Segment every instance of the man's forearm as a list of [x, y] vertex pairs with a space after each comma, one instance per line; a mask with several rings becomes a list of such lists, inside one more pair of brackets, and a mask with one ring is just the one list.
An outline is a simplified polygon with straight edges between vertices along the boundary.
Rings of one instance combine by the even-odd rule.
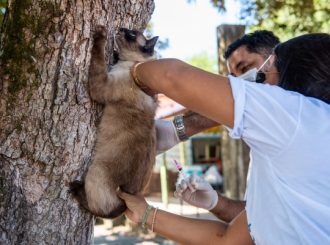
[[239, 214], [241, 213], [241, 211], [245, 209], [245, 206], [246, 202], [244, 201], [234, 200], [227, 198], [223, 196], [218, 193], [219, 197], [219, 200], [215, 208], [209, 211], [211, 212], [217, 217], [222, 220], [229, 223], [230, 222]]
[[176, 59], [161, 59], [146, 62], [136, 66], [136, 69], [132, 69], [141, 84], [158, 93], [162, 93], [182, 105], [211, 119], [229, 127], [233, 127], [234, 121], [234, 102], [230, 82], [228, 78], [205, 71]]
[[[155, 232], [163, 236], [182, 244], [192, 245], [222, 244], [226, 244], [237, 245], [241, 244], [250, 245], [254, 244], [248, 231], [247, 219], [245, 211], [241, 212], [231, 223], [227, 224], [219, 221], [196, 219], [189, 218], [169, 213], [160, 209], [154, 219], [154, 212], [151, 213], [147, 221], [147, 225], [150, 229], [153, 227]], [[153, 220], [154, 224], [152, 225]]]
[[[180, 243], [181, 244], [187, 244], [191, 245], [196, 244], [211, 244], [211, 241], [215, 241], [217, 240], [221, 243], [226, 232], [228, 224], [220, 221], [205, 220], [199, 219], [194, 219], [181, 216], [174, 214], [161, 210], [160, 209], [155, 217], [154, 231], [163, 236]], [[149, 215], [147, 222], [147, 226], [150, 227], [152, 226], [152, 219], [154, 211]]]
[[201, 132], [210, 128], [217, 126], [219, 126], [219, 123], [216, 122], [199, 114], [195, 112], [190, 111], [190, 112], [185, 113], [183, 118], [186, 134], [189, 137], [193, 135]]

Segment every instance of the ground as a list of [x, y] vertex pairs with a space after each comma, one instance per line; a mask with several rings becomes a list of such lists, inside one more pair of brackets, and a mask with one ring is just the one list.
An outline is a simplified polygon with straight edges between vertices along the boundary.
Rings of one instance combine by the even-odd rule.
[[[103, 220], [104, 224], [95, 225], [94, 234], [94, 245], [106, 245], [110, 244], [115, 245], [155, 245], [159, 244], [166, 245], [178, 245], [178, 243], [166, 239], [150, 231], [143, 231], [142, 228], [133, 225], [133, 230], [131, 225], [126, 224], [118, 225], [114, 226], [113, 222], [107, 220]], [[194, 218], [211, 219], [216, 220], [216, 217], [211, 214], [205, 210], [190, 206], [189, 204], [183, 203], [180, 200], [173, 197], [173, 194], [170, 194], [169, 203], [167, 206], [162, 203], [160, 194], [155, 194], [146, 198], [149, 204], [164, 210], [174, 213]]]

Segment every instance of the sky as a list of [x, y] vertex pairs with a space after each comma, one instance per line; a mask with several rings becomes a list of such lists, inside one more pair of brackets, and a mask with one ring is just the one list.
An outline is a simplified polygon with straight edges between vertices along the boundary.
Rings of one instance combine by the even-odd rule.
[[238, 0], [233, 0], [227, 1], [226, 12], [221, 14], [216, 8], [211, 5], [210, 0], [198, 0], [190, 3], [186, 0], [155, 0], [155, 9], [151, 19], [153, 26], [153, 34], [158, 36], [162, 39], [169, 38], [169, 46], [166, 50], [162, 50], [160, 53], [163, 58], [177, 58], [185, 60], [196, 54], [200, 54], [204, 52], [212, 56], [217, 54], [216, 28], [221, 24], [239, 24], [239, 14], [240, 6]]

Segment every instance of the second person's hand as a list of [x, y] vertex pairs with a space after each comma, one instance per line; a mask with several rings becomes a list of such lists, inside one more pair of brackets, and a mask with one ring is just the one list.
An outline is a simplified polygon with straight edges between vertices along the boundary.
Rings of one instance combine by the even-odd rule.
[[124, 192], [119, 189], [117, 191], [118, 196], [122, 199], [123, 199], [126, 204], [127, 208], [125, 212], [125, 215], [127, 218], [135, 223], [141, 223], [144, 214], [148, 205], [145, 199], [141, 194], [133, 195]]
[[209, 183], [202, 178], [194, 174], [188, 177], [187, 180], [183, 179], [176, 186], [175, 196], [179, 197], [186, 202], [196, 207], [203, 208], [208, 210], [212, 210], [216, 205], [219, 199], [218, 194]]

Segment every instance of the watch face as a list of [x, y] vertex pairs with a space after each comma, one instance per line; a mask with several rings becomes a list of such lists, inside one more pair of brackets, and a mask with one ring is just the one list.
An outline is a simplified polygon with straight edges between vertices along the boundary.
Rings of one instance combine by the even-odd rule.
[[180, 140], [180, 141], [184, 141], [188, 139], [189, 137], [186, 135], [185, 128], [183, 120], [183, 116], [181, 115], [177, 116], [176, 116], [173, 121], [174, 125], [176, 129], [177, 135]]

